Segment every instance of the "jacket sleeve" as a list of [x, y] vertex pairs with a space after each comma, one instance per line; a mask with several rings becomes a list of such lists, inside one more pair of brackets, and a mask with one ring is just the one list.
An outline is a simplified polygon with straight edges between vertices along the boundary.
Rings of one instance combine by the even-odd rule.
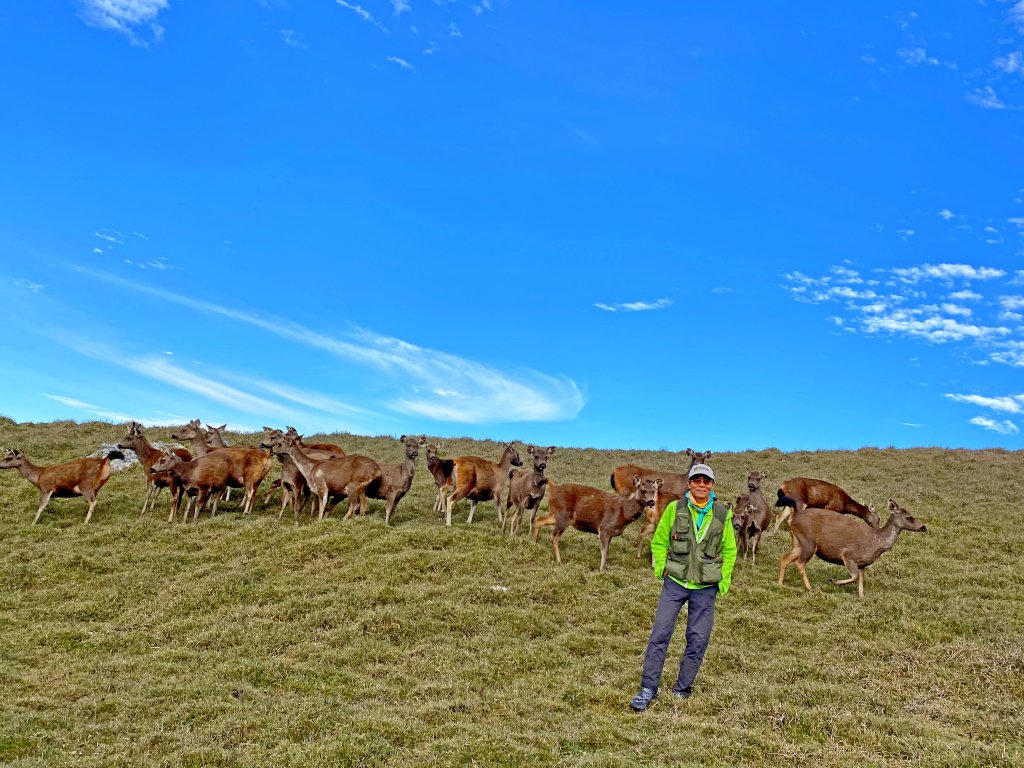
[[732, 522], [733, 518], [733, 512], [729, 511], [726, 517], [722, 545], [722, 577], [718, 587], [719, 594], [724, 595], [728, 592], [731, 582], [731, 575], [733, 571], [737, 554], [737, 547], [735, 537], [735, 533]]
[[659, 522], [651, 541], [652, 562], [656, 578], [660, 580], [664, 578], [664, 573], [672, 528], [675, 520], [677, 501], [672, 501], [666, 507]]

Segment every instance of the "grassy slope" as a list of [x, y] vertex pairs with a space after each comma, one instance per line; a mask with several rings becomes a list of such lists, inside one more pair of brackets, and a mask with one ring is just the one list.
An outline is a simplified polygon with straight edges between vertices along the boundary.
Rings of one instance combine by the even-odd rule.
[[[659, 587], [646, 564], [632, 556], [638, 525], [613, 542], [608, 573], [599, 574], [597, 537], [570, 531], [561, 541], [565, 566], [556, 568], [547, 542], [499, 539], [491, 506], [483, 503], [474, 525], [441, 526], [431, 512], [433, 485], [421, 462], [412, 490], [386, 530], [379, 501], [368, 518], [293, 526], [266, 508], [244, 521], [231, 501], [224, 516], [192, 526], [165, 524], [166, 495], [154, 516], [138, 517], [144, 483], [137, 468], [115, 476], [102, 492], [93, 524], [83, 526], [84, 500], [58, 500], [37, 527], [30, 526], [38, 493], [15, 471], [0, 474], [0, 763], [19, 766], [68, 765], [536, 765], [769, 764], [974, 766], [1023, 764], [1024, 616], [1020, 562], [1024, 535], [1016, 500], [1023, 496], [1020, 454], [1002, 451], [864, 450], [853, 452], [751, 452], [714, 456], [720, 495], [734, 499], [748, 467], [771, 471], [766, 488], [791, 475], [825, 476], [880, 509], [891, 495], [929, 525], [928, 534], [907, 534], [867, 573], [865, 602], [857, 601], [855, 587], [833, 587], [826, 580], [846, 572], [817, 560], [808, 569], [815, 591], [805, 594], [793, 570], [782, 589], [775, 585], [779, 557], [788, 547], [788, 533], [765, 538], [762, 561], [738, 563], [732, 592], [719, 605], [715, 634], [693, 699], [681, 704], [663, 698], [643, 717], [629, 711]], [[0, 441], [45, 464], [75, 458], [122, 436], [123, 428], [105, 424], [17, 424], [2, 422]], [[681, 459], [675, 454], [563, 449], [550, 460], [549, 476], [607, 487], [611, 467], [628, 460], [678, 470]], [[389, 462], [401, 458], [397, 441], [341, 435], [344, 446]], [[498, 456], [498, 444], [451, 440], [444, 453]], [[682, 632], [673, 641], [663, 683], [670, 685], [682, 648]]]

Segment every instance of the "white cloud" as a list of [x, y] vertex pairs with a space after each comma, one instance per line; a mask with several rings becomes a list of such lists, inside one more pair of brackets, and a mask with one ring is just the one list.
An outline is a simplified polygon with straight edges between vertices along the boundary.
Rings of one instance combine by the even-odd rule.
[[935, 279], [950, 280], [954, 279], [975, 280], [985, 280], [1003, 277], [1006, 273], [1003, 269], [984, 267], [974, 267], [970, 265], [942, 263], [937, 265], [926, 264], [920, 267], [904, 268], [896, 268], [891, 271], [904, 283], [915, 284], [925, 279]]
[[169, 6], [168, 0], [82, 0], [82, 18], [90, 26], [113, 31], [123, 35], [134, 45], [148, 48], [148, 42], [140, 37], [139, 33], [148, 28], [154, 42], [158, 42], [163, 38], [164, 28], [156, 22], [158, 15]]
[[307, 48], [306, 44], [302, 42], [301, 38], [295, 30], [289, 29], [282, 29], [281, 32], [282, 39], [285, 44], [305, 51]]
[[620, 303], [612, 305], [601, 303], [595, 303], [594, 306], [605, 311], [612, 312], [622, 311], [625, 312], [648, 311], [667, 308], [673, 305], [673, 300], [663, 298], [652, 302], [641, 301], [625, 303]]
[[944, 208], [938, 212], [938, 215], [947, 221], [955, 218], [955, 214], [948, 209]]
[[[213, 315], [228, 318], [376, 371], [404, 393], [387, 403], [394, 410], [464, 423], [480, 423], [570, 419], [575, 417], [585, 405], [585, 397], [573, 380], [565, 376], [545, 374], [531, 369], [503, 371], [463, 357], [410, 344], [402, 340], [359, 329], [342, 338], [327, 336], [285, 319], [273, 316], [260, 316], [143, 285], [102, 273], [79, 269], [83, 273], [116, 285]], [[140, 373], [186, 388], [190, 385], [212, 398], [225, 397], [236, 407], [246, 404], [255, 412], [260, 412], [266, 402], [242, 392], [226, 393], [222, 384], [200, 381], [187, 371], [169, 374], [167, 361], [147, 359], [136, 366]], [[458, 410], [439, 400], [434, 389], [453, 389], [463, 394]], [[268, 404], [278, 412], [284, 410], [280, 405]]]
[[1000, 422], [984, 417], [975, 417], [970, 420], [971, 424], [1005, 435], [1017, 434], [1020, 430], [1013, 422], [1006, 420]]
[[394, 15], [399, 16], [403, 13], [412, 11], [411, 4], [405, 0], [391, 0]]
[[977, 395], [946, 394], [945, 397], [955, 402], [962, 402], [1002, 412], [1014, 414], [1024, 413], [1024, 409], [1021, 405], [1022, 396], [1012, 397], [1005, 396], [997, 397], [988, 397]]
[[1001, 322], [1018, 323], [1024, 320], [1024, 315], [1015, 312], [1007, 311], [1003, 311], [999, 313], [998, 318]]
[[1024, 34], [1024, 0], [1018, 0], [1010, 9], [1008, 13], [1009, 19], [1018, 26], [1018, 31]]
[[943, 312], [952, 315], [956, 315], [964, 317], [969, 317], [974, 313], [970, 308], [948, 303], [944, 303], [940, 305]]
[[911, 229], [900, 229], [895, 231], [904, 241], [915, 234], [915, 230]]
[[721, 286], [717, 286], [711, 289], [711, 294], [727, 294], [735, 292], [735, 289], [729, 287]]
[[424, 54], [431, 54], [435, 53], [438, 49], [437, 42], [431, 41], [426, 49], [422, 50]]
[[1009, 74], [1016, 74], [1014, 73], [1024, 74], [1024, 55], [1019, 51], [1014, 51], [1002, 57], [997, 58], [992, 62], [994, 67], [1004, 73]]
[[450, 36], [459, 38], [463, 37], [463, 35], [457, 26], [453, 21], [449, 26]]
[[1006, 105], [1000, 99], [993, 88], [989, 85], [982, 88], [977, 88], [967, 94], [966, 98], [969, 102], [986, 109], [1005, 109]]
[[93, 233], [95, 237], [97, 237], [113, 243], [123, 244], [123, 240], [121, 239], [121, 234], [115, 230], [102, 230]]
[[336, 3], [342, 7], [352, 11], [363, 20], [373, 24], [373, 25], [386, 32], [386, 28], [368, 11], [360, 5], [346, 2], [346, 0], [335, 0]]
[[1009, 311], [1024, 309], [1024, 296], [1014, 295], [1016, 296], [1000, 296], [998, 301], [1002, 309]]
[[1013, 217], [1008, 219], [1007, 218], [1007, 222], [1014, 225], [1018, 227], [1024, 227], [1024, 217]]
[[32, 281], [21, 279], [15, 279], [13, 282], [15, 286], [25, 289], [34, 293], [39, 293], [44, 287], [43, 285]]
[[413, 70], [416, 68], [405, 60], [399, 57], [393, 56], [387, 56], [386, 61], [396, 64], [402, 68], [406, 70]]
[[120, 423], [122, 422], [135, 421], [152, 426], [165, 426], [182, 424], [188, 420], [184, 417], [173, 415], [166, 415], [162, 417], [143, 417], [109, 409], [88, 403], [75, 398], [45, 393], [37, 393], [41, 396], [75, 409], [84, 411], [101, 419]]
[[1008, 335], [1011, 329], [1003, 327], [993, 327], [965, 324], [951, 318], [932, 315], [923, 318], [919, 317], [920, 311], [906, 310], [896, 310], [888, 314], [871, 315], [863, 319], [863, 327], [866, 332], [871, 333], [885, 332], [922, 338], [934, 343], [941, 343], [966, 339], [983, 340]]
[[939, 60], [934, 57], [928, 56], [926, 49], [918, 47], [911, 49], [901, 49], [897, 51], [897, 55], [907, 64], [913, 66], [917, 66], [921, 64], [925, 64], [933, 66], [939, 65]]
[[949, 294], [949, 298], [957, 301], [978, 300], [982, 299], [983, 296], [969, 289], [965, 289], [960, 291]]

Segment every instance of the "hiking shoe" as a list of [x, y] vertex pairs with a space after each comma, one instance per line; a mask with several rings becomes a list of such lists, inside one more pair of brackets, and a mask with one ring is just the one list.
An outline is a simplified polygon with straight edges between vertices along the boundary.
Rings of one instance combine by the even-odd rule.
[[642, 687], [639, 691], [631, 700], [629, 705], [634, 711], [639, 712], [645, 711], [657, 696], [657, 690], [652, 688]]
[[673, 696], [678, 699], [683, 700], [690, 698], [692, 694], [692, 688], [680, 689], [673, 688], [671, 692]]

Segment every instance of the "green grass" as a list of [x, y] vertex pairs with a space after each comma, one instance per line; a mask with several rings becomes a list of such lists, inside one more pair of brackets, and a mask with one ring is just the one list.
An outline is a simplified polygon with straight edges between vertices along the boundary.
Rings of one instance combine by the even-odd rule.
[[[275, 505], [242, 520], [235, 499], [197, 525], [166, 524], [166, 495], [155, 513], [139, 518], [144, 485], [139, 468], [115, 475], [101, 493], [93, 522], [85, 527], [83, 499], [55, 500], [37, 527], [31, 525], [38, 493], [14, 470], [0, 474], [0, 764], [16, 766], [496, 765], [635, 766], [644, 765], [999, 766], [1024, 764], [1024, 579], [1021, 575], [1023, 456], [1010, 451], [867, 450], [783, 453], [773, 450], [713, 456], [719, 494], [730, 500], [738, 494], [748, 468], [769, 469], [768, 496], [779, 480], [796, 475], [825, 477], [881, 510], [890, 495], [929, 525], [927, 534], [907, 534], [866, 573], [866, 600], [858, 601], [855, 588], [827, 584], [843, 570], [816, 560], [807, 567], [815, 591], [806, 594], [792, 568], [784, 588], [774, 584], [789, 534], [765, 537], [759, 563], [738, 562], [731, 593], [718, 606], [715, 631], [693, 698], [684, 703], [662, 698], [641, 717], [629, 711], [659, 589], [647, 564], [634, 558], [637, 524], [612, 543], [608, 572], [598, 573], [598, 537], [570, 530], [561, 541], [565, 566], [556, 567], [547, 540], [500, 538], [491, 505], [483, 502], [471, 527], [462, 503], [449, 530], [432, 514], [433, 484], [420, 461], [413, 488], [386, 529], [380, 501], [364, 519], [279, 524]], [[0, 442], [44, 464], [76, 458], [124, 435], [123, 427], [94, 423], [17, 424], [2, 420]], [[669, 452], [558, 450], [549, 463], [548, 476], [606, 487], [612, 467], [628, 461], [680, 471], [683, 458]], [[399, 462], [402, 448], [395, 440], [339, 435], [331, 438], [382, 461]], [[443, 453], [499, 456], [498, 443], [452, 440]], [[680, 627], [669, 654], [663, 685], [670, 685], [684, 644]], [[151, 430], [151, 439], [167, 439], [170, 430]]]

